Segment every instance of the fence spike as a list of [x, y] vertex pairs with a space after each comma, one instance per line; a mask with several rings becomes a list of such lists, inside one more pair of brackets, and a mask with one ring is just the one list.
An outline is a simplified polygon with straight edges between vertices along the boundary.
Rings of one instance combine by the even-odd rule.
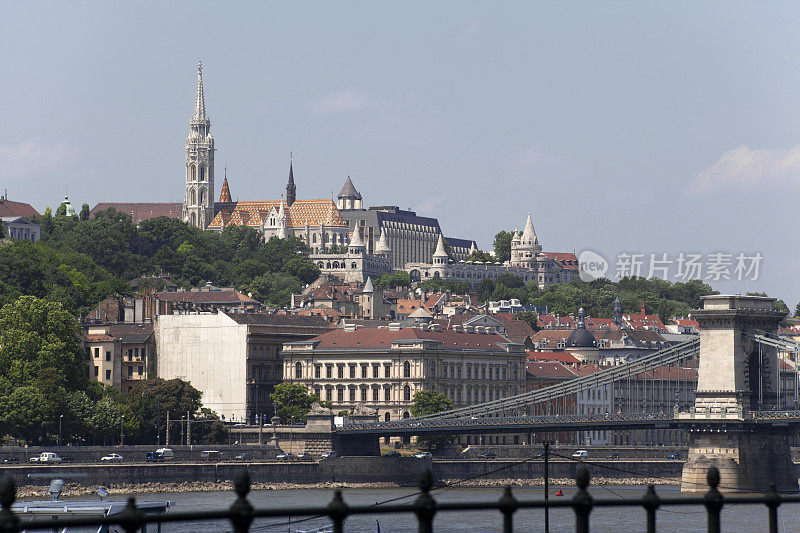
[[504, 529], [504, 533], [511, 533], [513, 530], [513, 515], [518, 507], [518, 502], [513, 494], [510, 486], [506, 486], [502, 495], [499, 501], [500, 509], [503, 514]]
[[708, 469], [706, 478], [710, 489], [705, 493], [705, 506], [707, 510], [707, 528], [709, 533], [720, 533], [721, 526], [720, 519], [720, 512], [723, 506], [723, 497], [717, 488], [720, 482], [720, 474], [718, 468], [713, 466]]
[[769, 525], [768, 525], [770, 533], [777, 533], [778, 529], [777, 510], [782, 501], [780, 494], [776, 490], [775, 484], [771, 484], [769, 490], [767, 491], [765, 504], [768, 508], [768, 515]]
[[19, 518], [15, 515], [11, 509], [11, 505], [15, 502], [16, 496], [16, 482], [11, 476], [3, 474], [0, 478], [0, 531], [16, 531]]
[[576, 533], [589, 533], [589, 515], [592, 509], [593, 499], [586, 489], [588, 488], [590, 481], [590, 475], [588, 470], [584, 465], [578, 468], [575, 479], [579, 490], [572, 499], [575, 504], [574, 509], [576, 517]]
[[253, 521], [253, 508], [246, 497], [249, 493], [251, 488], [250, 476], [246, 468], [242, 468], [236, 475], [234, 479], [234, 489], [238, 497], [231, 506], [230, 510], [233, 514], [231, 521], [235, 533], [247, 533]]
[[436, 511], [435, 508], [436, 503], [434, 499], [429, 493], [433, 485], [433, 477], [430, 469], [427, 468], [421, 472], [419, 479], [419, 486], [421, 493], [415, 501], [415, 505], [419, 508], [416, 511], [418, 521], [418, 529], [419, 533], [433, 533], [433, 519]]
[[642, 504], [647, 513], [647, 533], [656, 533], [656, 512], [661, 504], [659, 496], [656, 493], [654, 485], [650, 484], [647, 488], [646, 492], [643, 498]]
[[332, 501], [328, 506], [328, 511], [329, 515], [334, 522], [334, 533], [343, 533], [343, 523], [349, 513], [349, 508], [343, 499], [341, 490], [336, 490]]
[[119, 525], [128, 533], [135, 533], [142, 527], [143, 521], [143, 514], [137, 509], [134, 497], [129, 497], [125, 508], [119, 517]]

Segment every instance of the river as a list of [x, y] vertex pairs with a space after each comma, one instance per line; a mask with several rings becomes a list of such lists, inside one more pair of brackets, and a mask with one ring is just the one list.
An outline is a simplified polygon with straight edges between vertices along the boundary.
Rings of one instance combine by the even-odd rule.
[[[305, 506], [324, 506], [330, 502], [333, 492], [328, 489], [259, 490], [251, 493], [249, 498], [254, 507], [287, 508]], [[501, 531], [502, 519], [499, 512], [477, 511], [437, 514], [433, 528], [438, 532], [483, 531]], [[617, 533], [632, 531], [643, 531], [645, 527], [645, 512], [638, 508], [605, 508], [593, 510], [591, 516], [591, 531]], [[700, 506], [664, 508], [658, 512], [658, 531], [693, 533], [706, 530], [706, 511]], [[173, 502], [175, 511], [206, 510], [222, 508], [230, 505], [236, 497], [232, 492], [182, 493], [139, 496], [142, 500], [167, 499]], [[733, 505], [723, 509], [722, 518], [723, 531], [746, 532], [765, 531], [767, 527], [767, 511], [764, 505]], [[418, 530], [414, 514], [408, 514], [350, 517], [345, 524], [345, 530], [356, 532], [409, 532]], [[343, 489], [343, 496], [346, 503], [353, 505], [367, 505], [415, 494], [413, 489], [372, 489]], [[499, 499], [502, 491], [496, 488], [450, 488], [437, 490], [431, 494], [439, 501], [486, 501]], [[256, 520], [251, 530], [255, 532], [295, 532], [299, 530], [310, 530], [328, 524], [329, 520], [323, 518], [298, 522], [300, 518], [293, 518], [290, 525], [286, 520]], [[639, 498], [644, 492], [645, 486], [594, 486], [590, 493], [597, 498]], [[544, 514], [543, 510], [525, 510], [515, 513], [515, 531], [543, 531]], [[800, 504], [786, 504], [779, 508], [779, 531], [800, 531]], [[218, 533], [230, 531], [230, 524], [216, 523], [193, 523], [165, 525], [163, 531], [176, 532], [212, 531]], [[555, 532], [574, 531], [574, 512], [570, 509], [550, 511], [550, 531]], [[541, 499], [542, 488], [514, 488], [514, 496], [520, 500]], [[680, 490], [674, 486], [657, 487], [657, 492], [663, 496], [678, 496]], [[551, 496], [560, 488], [568, 499], [574, 494], [575, 487], [552, 487]], [[412, 496], [394, 502], [401, 503], [413, 500]]]

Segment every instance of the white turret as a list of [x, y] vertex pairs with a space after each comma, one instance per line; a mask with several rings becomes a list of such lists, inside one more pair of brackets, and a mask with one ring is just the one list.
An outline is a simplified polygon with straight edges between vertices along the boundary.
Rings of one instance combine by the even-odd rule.
[[365, 247], [361, 235], [360, 226], [356, 225], [348, 247], [348, 251], [355, 253], [363, 253]]
[[375, 247], [374, 251], [375, 255], [384, 256], [390, 256], [391, 250], [388, 244], [386, 236], [386, 230], [382, 226], [380, 236], [378, 242]]
[[443, 235], [439, 234], [437, 245], [435, 251], [433, 255], [433, 265], [442, 265], [447, 264], [448, 256], [445, 249]]
[[362, 291], [362, 293], [374, 293], [374, 289], [373, 284], [371, 280], [371, 277], [368, 276], [367, 280], [364, 287]]
[[529, 213], [521, 236], [516, 230], [511, 242], [511, 266], [527, 268], [533, 268], [536, 261], [536, 257], [541, 253], [542, 249], [533, 226], [531, 214]]

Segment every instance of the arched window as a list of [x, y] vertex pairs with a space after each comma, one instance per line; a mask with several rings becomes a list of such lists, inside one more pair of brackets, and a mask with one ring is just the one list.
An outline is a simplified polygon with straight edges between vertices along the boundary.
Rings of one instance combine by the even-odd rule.
[[411, 399], [411, 390], [409, 385], [405, 385], [403, 391], [404, 401], [410, 401]]
[[403, 416], [404, 419], [406, 419], [410, 418], [410, 415], [408, 411], [404, 411]]
[[410, 362], [406, 360], [403, 364], [404, 379], [405, 378], [410, 378], [411, 376]]
[[191, 181], [195, 181], [196, 179], [196, 166], [191, 164], [190, 169]]
[[205, 189], [202, 189], [201, 187], [200, 192], [200, 197], [199, 195], [200, 201], [200, 205], [205, 205]]
[[312, 243], [316, 244], [317, 242], [317, 235], [315, 234], [313, 234], [312, 239]]
[[193, 213], [191, 213], [191, 226], [196, 227], [197, 225], [196, 219], [196, 215], [193, 211]]
[[389, 422], [391, 419], [390, 413], [388, 412], [386, 412], [384, 417], [386, 422]]
[[200, 181], [205, 181], [205, 167], [206, 166], [202, 165], [200, 167]]
[[195, 189], [191, 189], [190, 194], [190, 202], [189, 202], [191, 206], [197, 205], [196, 202], [196, 193]]
[[295, 367], [295, 378], [297, 379], [301, 379], [302, 377], [302, 363], [300, 362], [296, 362]]

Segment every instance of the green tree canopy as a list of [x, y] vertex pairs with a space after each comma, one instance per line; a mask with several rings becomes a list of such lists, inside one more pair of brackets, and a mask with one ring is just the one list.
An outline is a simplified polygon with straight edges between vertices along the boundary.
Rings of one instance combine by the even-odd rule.
[[275, 386], [273, 391], [270, 395], [270, 401], [277, 405], [277, 415], [284, 424], [292, 422], [297, 423], [302, 423], [306, 421], [306, 417], [311, 408], [312, 404], [318, 402], [322, 403], [316, 395], [309, 394], [305, 386], [295, 383], [284, 382]]
[[466, 260], [467, 261], [484, 262], [482, 263], [491, 262], [495, 262], [495, 258], [490, 254], [482, 250], [476, 250], [469, 254]]
[[410, 287], [411, 285], [410, 277], [408, 273], [404, 271], [394, 271], [394, 272], [383, 274], [375, 281], [375, 285], [381, 288]]
[[[433, 391], [421, 390], [414, 394], [411, 412], [414, 417], [428, 415], [452, 409], [454, 405], [452, 401], [444, 394]], [[439, 447], [448, 443], [453, 440], [453, 436], [445, 435], [430, 436], [418, 437], [418, 442], [424, 446], [431, 448]]]
[[512, 233], [502, 230], [496, 234], [493, 244], [496, 261], [503, 262], [510, 260], [511, 256], [511, 241], [513, 237]]

